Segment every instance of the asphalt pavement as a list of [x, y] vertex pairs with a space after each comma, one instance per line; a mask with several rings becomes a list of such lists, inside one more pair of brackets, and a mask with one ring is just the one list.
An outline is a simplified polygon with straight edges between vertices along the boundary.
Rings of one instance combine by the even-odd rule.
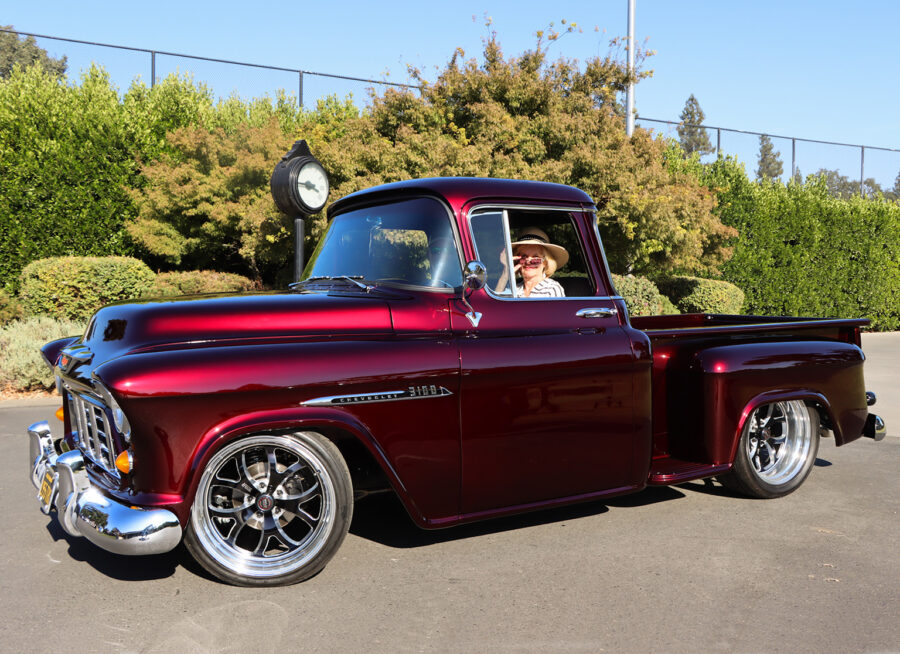
[[900, 652], [900, 558], [896, 550], [900, 537], [900, 437], [900, 334], [865, 335], [867, 386], [878, 394], [877, 412], [887, 420], [889, 437], [879, 443], [863, 439], [840, 449], [824, 438], [813, 474], [799, 490], [783, 499], [762, 501], [736, 497], [719, 486], [701, 482], [647, 490], [636, 495], [435, 532], [418, 531], [392, 497], [375, 497], [358, 503], [351, 532], [334, 560], [314, 579], [288, 588], [245, 589], [226, 586], [208, 577], [182, 549], [155, 557], [117, 557], [64, 534], [54, 519], [40, 513], [27, 473], [27, 424], [52, 417], [55, 400], [0, 402], [0, 493], [7, 519], [0, 540], [0, 649], [4, 652], [279, 652], [792, 652]]

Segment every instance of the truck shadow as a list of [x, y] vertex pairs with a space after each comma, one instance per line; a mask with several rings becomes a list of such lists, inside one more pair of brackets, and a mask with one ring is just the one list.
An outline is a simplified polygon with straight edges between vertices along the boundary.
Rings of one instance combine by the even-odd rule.
[[650, 487], [639, 493], [602, 500], [487, 520], [446, 529], [432, 530], [421, 529], [415, 525], [398, 498], [392, 493], [371, 496], [356, 504], [349, 533], [389, 547], [400, 548], [414, 548], [491, 534], [584, 518], [605, 513], [612, 507], [632, 507], [643, 506], [682, 498], [686, 495], [673, 487]]
[[[108, 577], [122, 581], [142, 581], [162, 579], [172, 576], [178, 566], [183, 565], [191, 558], [181, 544], [169, 553], [149, 556], [125, 556], [108, 552], [94, 545], [84, 538], [69, 537], [55, 519], [47, 524], [46, 528], [54, 541], [65, 541], [68, 546], [67, 554], [72, 560], [85, 563]], [[192, 572], [197, 572], [192, 568]]]

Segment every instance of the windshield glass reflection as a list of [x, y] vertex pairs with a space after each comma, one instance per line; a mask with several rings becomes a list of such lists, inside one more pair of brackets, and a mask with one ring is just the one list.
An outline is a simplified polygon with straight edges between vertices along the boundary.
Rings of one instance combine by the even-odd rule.
[[371, 282], [393, 283], [434, 288], [457, 288], [462, 286], [461, 262], [447, 211], [439, 201], [428, 198], [419, 198], [359, 209], [340, 214], [333, 219], [306, 268], [303, 279], [322, 277], [350, 277]]

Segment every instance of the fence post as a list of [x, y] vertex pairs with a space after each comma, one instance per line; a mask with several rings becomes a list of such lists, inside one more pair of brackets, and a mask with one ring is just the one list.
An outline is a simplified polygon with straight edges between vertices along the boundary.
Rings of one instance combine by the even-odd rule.
[[717, 144], [716, 149], [717, 157], [721, 157], [721, 128], [717, 128]]
[[791, 159], [792, 163], [791, 170], [791, 180], [795, 177], [797, 171], [796, 166], [796, 138], [791, 138], [792, 146], [792, 150]]
[[304, 76], [303, 71], [299, 71], [298, 74], [299, 79], [298, 84], [298, 108], [301, 109], [303, 108], [303, 92], [304, 92], [303, 88]]
[[864, 197], [865, 196], [864, 189], [864, 164], [865, 146], [860, 146], [861, 153], [860, 176], [860, 195]]
[[156, 75], [156, 55], [155, 51], [151, 51], [151, 88], [155, 87]]

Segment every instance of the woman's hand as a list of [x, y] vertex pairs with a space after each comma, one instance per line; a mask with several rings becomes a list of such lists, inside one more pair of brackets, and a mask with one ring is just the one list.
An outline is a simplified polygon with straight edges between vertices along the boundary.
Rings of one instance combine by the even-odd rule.
[[[507, 253], [505, 249], [501, 251], [499, 258], [501, 265], [508, 277], [508, 270]], [[513, 258], [514, 266], [513, 270], [513, 274], [517, 273], [521, 268], [520, 259], [522, 258], [514, 255]]]

